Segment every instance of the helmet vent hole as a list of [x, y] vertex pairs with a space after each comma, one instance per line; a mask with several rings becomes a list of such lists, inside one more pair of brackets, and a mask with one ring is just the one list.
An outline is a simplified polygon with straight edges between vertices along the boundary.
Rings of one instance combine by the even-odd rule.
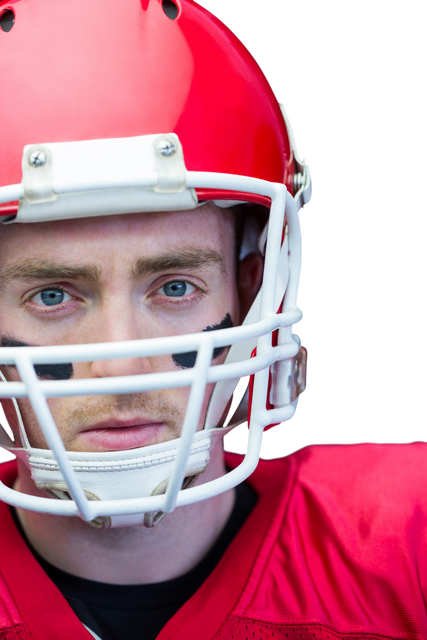
[[13, 11], [8, 9], [7, 8], [0, 16], [0, 29], [5, 32], [9, 32], [12, 28], [14, 25], [15, 19], [15, 15]]
[[162, 3], [162, 7], [164, 12], [166, 16], [172, 20], [174, 20], [177, 18], [179, 11], [178, 6], [171, 0], [163, 0]]

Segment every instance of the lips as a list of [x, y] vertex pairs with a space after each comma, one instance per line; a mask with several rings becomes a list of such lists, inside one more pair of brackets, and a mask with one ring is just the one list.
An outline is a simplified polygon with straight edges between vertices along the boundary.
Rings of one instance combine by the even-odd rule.
[[139, 417], [134, 419], [125, 421], [112, 419], [89, 426], [82, 430], [79, 435], [79, 440], [83, 443], [87, 445], [90, 450], [95, 451], [115, 451], [131, 449], [151, 445], [164, 439], [161, 436], [163, 431], [167, 430], [167, 426], [162, 422], [157, 422], [151, 419]]
[[139, 417], [132, 420], [105, 420], [105, 422], [98, 422], [82, 429], [81, 432], [82, 433], [86, 431], [97, 431], [101, 429], [125, 429], [129, 427], [155, 427], [159, 426], [164, 423], [148, 418], [143, 418]]

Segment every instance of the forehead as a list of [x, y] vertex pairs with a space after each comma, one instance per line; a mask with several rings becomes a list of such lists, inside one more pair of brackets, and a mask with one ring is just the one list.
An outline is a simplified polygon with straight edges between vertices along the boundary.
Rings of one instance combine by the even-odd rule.
[[6, 262], [12, 261], [18, 264], [24, 260], [35, 259], [67, 260], [74, 263], [90, 261], [105, 264], [110, 263], [116, 256], [124, 262], [140, 255], [153, 256], [166, 251], [181, 251], [188, 247], [197, 247], [215, 250], [223, 256], [233, 258], [234, 236], [234, 220], [232, 211], [228, 209], [220, 209], [210, 202], [196, 209], [189, 211], [131, 214], [32, 224], [13, 224], [0, 227], [0, 263], [3, 267]]

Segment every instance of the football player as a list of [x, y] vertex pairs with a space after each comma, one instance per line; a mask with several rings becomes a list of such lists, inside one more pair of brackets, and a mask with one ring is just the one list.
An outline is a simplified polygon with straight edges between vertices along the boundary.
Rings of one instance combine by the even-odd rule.
[[[249, 635], [288, 637], [296, 620], [299, 638], [317, 618], [292, 616], [279, 627], [279, 613], [264, 618], [259, 611], [287, 592], [276, 539], [286, 502], [280, 485], [290, 481], [288, 467], [278, 462], [261, 461], [266, 429], [293, 421], [308, 383], [307, 349], [296, 329], [306, 315], [299, 303], [304, 263], [304, 236], [301, 215], [314, 198], [314, 175], [306, 157], [301, 155], [289, 111], [277, 95], [262, 65], [242, 38], [223, 19], [197, 0], [89, 0], [19, 0], [0, 4], [0, 48], [2, 65], [0, 188], [0, 444], [11, 460], [1, 466], [2, 549], [13, 558], [0, 591], [2, 629], [12, 639], [25, 632], [35, 638], [124, 638], [228, 638]], [[245, 434], [244, 455], [224, 453], [224, 438], [239, 427]], [[257, 595], [257, 612], [250, 608], [259, 581], [265, 586]], [[258, 526], [256, 535], [244, 526]]]
[[[364, 470], [395, 467], [394, 453], [354, 448], [338, 453], [331, 447], [306, 450], [284, 460], [258, 464], [263, 430], [291, 418], [305, 384], [306, 353], [291, 328], [302, 317], [296, 302], [301, 256], [298, 212], [311, 196], [309, 168], [299, 159], [286, 115], [252, 56], [225, 26], [192, 0], [90, 0], [17, 0], [0, 4], [0, 46], [2, 65], [0, 196], [0, 395], [7, 420], [0, 443], [17, 457], [0, 468], [0, 573], [1, 635], [8, 638], [125, 640], [231, 638], [394, 637], [417, 629], [418, 608], [388, 617], [393, 594], [415, 589], [415, 573], [401, 546], [379, 563], [382, 536], [371, 521], [378, 502], [367, 500], [359, 470], [361, 457], [371, 456]], [[222, 441], [227, 431], [248, 420], [249, 442], [246, 457], [224, 456]], [[383, 491], [384, 509], [406, 490], [396, 475], [396, 486]], [[399, 584], [383, 581], [401, 560]]]

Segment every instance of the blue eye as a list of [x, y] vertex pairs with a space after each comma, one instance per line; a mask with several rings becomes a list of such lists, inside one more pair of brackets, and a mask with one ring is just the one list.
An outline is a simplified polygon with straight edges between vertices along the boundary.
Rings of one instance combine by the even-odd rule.
[[173, 297], [184, 296], [187, 292], [187, 283], [180, 280], [176, 282], [169, 282], [163, 285], [163, 290], [167, 296], [175, 296]]
[[181, 297], [185, 295], [188, 291], [189, 286], [186, 282], [182, 281], [176, 281], [165, 284], [162, 288], [166, 296], [175, 297]]
[[51, 289], [49, 290], [45, 290], [40, 293], [41, 300], [45, 305], [50, 306], [56, 305], [62, 303], [64, 299], [64, 292], [59, 289]]
[[52, 288], [50, 289], [46, 289], [38, 293], [32, 298], [32, 302], [38, 305], [43, 306], [55, 306], [67, 301], [71, 300], [71, 296], [69, 294], [58, 288]]

